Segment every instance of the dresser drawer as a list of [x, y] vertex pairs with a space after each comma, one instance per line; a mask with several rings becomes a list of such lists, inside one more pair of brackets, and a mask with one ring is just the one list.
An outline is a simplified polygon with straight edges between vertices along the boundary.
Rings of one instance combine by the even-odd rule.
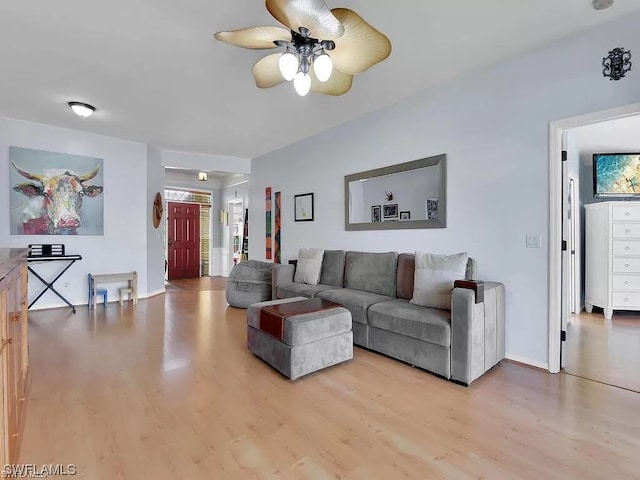
[[613, 273], [640, 273], [640, 258], [618, 258], [614, 257], [612, 263], [613, 269]]
[[626, 307], [636, 307], [640, 306], [640, 293], [630, 292], [613, 292], [613, 307], [623, 309]]
[[640, 293], [640, 275], [633, 275], [617, 274], [613, 274], [613, 290], [638, 290]]
[[613, 234], [614, 238], [640, 238], [640, 223], [627, 224], [621, 223], [613, 223]]
[[613, 219], [615, 221], [640, 221], [640, 207], [635, 205], [616, 205], [612, 207]]
[[613, 255], [636, 256], [640, 256], [640, 241], [632, 241], [614, 240], [613, 243]]

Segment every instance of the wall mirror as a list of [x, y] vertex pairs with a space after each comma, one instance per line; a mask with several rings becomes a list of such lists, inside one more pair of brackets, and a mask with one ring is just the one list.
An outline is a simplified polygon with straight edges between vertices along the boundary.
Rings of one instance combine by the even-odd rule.
[[345, 176], [345, 230], [374, 230], [440, 228], [446, 228], [446, 154], [435, 156]]

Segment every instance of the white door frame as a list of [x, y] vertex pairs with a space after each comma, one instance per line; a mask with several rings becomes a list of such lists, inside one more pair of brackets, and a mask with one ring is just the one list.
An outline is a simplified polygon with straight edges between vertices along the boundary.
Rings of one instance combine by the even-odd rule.
[[550, 222], [549, 227], [549, 346], [549, 371], [557, 374], [560, 370], [560, 357], [561, 343], [560, 339], [562, 294], [561, 287], [562, 263], [561, 259], [562, 249], [562, 221], [561, 217], [562, 197], [562, 163], [561, 159], [562, 141], [562, 132], [569, 129], [601, 122], [640, 114], [640, 103], [637, 103], [602, 111], [550, 122], [549, 185], [550, 196], [549, 209]]
[[[229, 255], [228, 260], [229, 265], [228, 266], [229, 272], [231, 271], [234, 265], [233, 262], [233, 217], [232, 215], [233, 211], [233, 207], [239, 204], [242, 205], [242, 213], [244, 217], [244, 199], [234, 199], [227, 202], [227, 213], [228, 217], [226, 222], [227, 226], [227, 230], [229, 245], [228, 251]], [[242, 245], [240, 244], [239, 248], [241, 251]]]
[[570, 313], [575, 314], [579, 314], [582, 308], [581, 295], [581, 252], [582, 246], [580, 224], [581, 219], [580, 210], [580, 204], [579, 200], [580, 196], [579, 172], [574, 172], [569, 169], [569, 181], [573, 182], [574, 188], [572, 198], [573, 203], [572, 208], [572, 214], [570, 232], [575, 235], [575, 240], [572, 236], [570, 243], [571, 250], [575, 252], [573, 255], [574, 262], [572, 275], [574, 280], [574, 291], [572, 292], [573, 302], [570, 306]]

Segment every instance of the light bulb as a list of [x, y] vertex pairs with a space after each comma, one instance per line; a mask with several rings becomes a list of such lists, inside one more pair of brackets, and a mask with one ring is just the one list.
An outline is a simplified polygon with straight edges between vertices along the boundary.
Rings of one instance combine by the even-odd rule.
[[285, 80], [289, 81], [293, 80], [298, 70], [298, 61], [297, 57], [293, 54], [289, 52], [285, 52], [279, 59], [279, 68], [282, 75]]
[[333, 66], [332, 61], [329, 55], [325, 53], [323, 53], [314, 60], [314, 68], [315, 74], [317, 78], [320, 82], [324, 82], [328, 81], [332, 73]]
[[294, 87], [297, 93], [301, 96], [305, 96], [309, 93], [311, 86], [311, 77], [307, 74], [302, 73], [304, 72], [300, 72], [295, 75], [294, 82]]

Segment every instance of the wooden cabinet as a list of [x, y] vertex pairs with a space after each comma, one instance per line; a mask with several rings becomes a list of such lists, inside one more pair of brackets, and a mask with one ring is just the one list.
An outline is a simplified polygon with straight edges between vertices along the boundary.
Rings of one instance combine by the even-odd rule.
[[28, 334], [27, 301], [27, 267], [23, 257], [13, 250], [0, 250], [0, 392], [2, 396], [2, 409], [0, 413], [0, 464], [17, 463], [23, 423], [25, 413], [28, 378]]
[[590, 313], [593, 306], [602, 307], [606, 318], [611, 320], [614, 310], [640, 310], [640, 203], [612, 201], [586, 205], [586, 247], [585, 310]]

